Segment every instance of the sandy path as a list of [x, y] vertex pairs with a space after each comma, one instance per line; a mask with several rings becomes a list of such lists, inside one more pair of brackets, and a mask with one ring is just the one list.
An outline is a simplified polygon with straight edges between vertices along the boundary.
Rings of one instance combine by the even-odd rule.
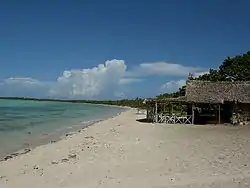
[[37, 148], [29, 153], [7, 161], [0, 163], [0, 188], [22, 188], [27, 187], [38, 188], [80, 188], [84, 187], [88, 188], [101, 187], [108, 188], [117, 187], [136, 188], [141, 187], [145, 188], [150, 187], [160, 188], [173, 187], [224, 187], [228, 188], [239, 187], [250, 187], [250, 129], [241, 127], [239, 128], [229, 127], [173, 125], [148, 124], [135, 121], [136, 117], [136, 110], [129, 110], [121, 115], [98, 123], [85, 129], [79, 133], [53, 144], [45, 145]]

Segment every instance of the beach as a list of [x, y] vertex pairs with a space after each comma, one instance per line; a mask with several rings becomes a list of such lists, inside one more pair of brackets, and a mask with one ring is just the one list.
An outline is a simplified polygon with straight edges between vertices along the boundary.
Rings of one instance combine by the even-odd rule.
[[7, 155], [26, 148], [32, 148], [52, 142], [60, 140], [61, 136], [88, 126], [96, 122], [115, 116], [116, 114], [126, 110], [126, 109], [120, 107], [88, 104], [52, 101], [43, 101], [21, 100], [7, 100], [1, 99], [0, 102], [0, 160]]
[[142, 115], [136, 115], [137, 109], [132, 109], [123, 112], [118, 116], [110, 118], [80, 130], [57, 142], [40, 146], [29, 152], [0, 163], [0, 188], [19, 188], [23, 187], [42, 188], [80, 188], [85, 187], [89, 188], [100, 187], [106, 188], [119, 187], [139, 188], [137, 187], [150, 188], [185, 187], [225, 187], [229, 188], [240, 187], [250, 187], [250, 131], [249, 127], [214, 126], [184, 125], [169, 125], [163, 124], [143, 123], [135, 120], [145, 117]]

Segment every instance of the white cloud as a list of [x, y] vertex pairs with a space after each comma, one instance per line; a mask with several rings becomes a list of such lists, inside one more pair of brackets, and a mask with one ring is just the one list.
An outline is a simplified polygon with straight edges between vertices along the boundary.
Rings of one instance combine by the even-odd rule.
[[132, 71], [128, 72], [128, 75], [137, 77], [148, 76], [185, 76], [187, 77], [189, 73], [195, 73], [205, 71], [206, 69], [198, 67], [194, 67], [186, 66], [180, 64], [176, 64], [164, 62], [157, 62], [153, 63], [143, 63], [138, 66], [140, 67], [135, 67]]
[[164, 92], [169, 93], [177, 91], [179, 91], [177, 90], [186, 84], [186, 80], [173, 80], [171, 81], [170, 81], [161, 86], [161, 90]]
[[28, 77], [11, 77], [6, 79], [3, 81], [7, 84], [23, 84], [28, 86], [31, 85], [37, 85], [41, 84], [38, 80]]
[[13, 96], [32, 97], [45, 97], [46, 95], [46, 90], [47, 92], [50, 86], [50, 83], [45, 82], [41, 82], [35, 79], [28, 77], [11, 77], [4, 80], [0, 83], [0, 95], [3, 96]]
[[[180, 80], [173, 80], [166, 83], [161, 86], [161, 91], [164, 92], [169, 93], [173, 92], [178, 91], [178, 89], [185, 85], [186, 85], [186, 80], [182, 79]], [[210, 72], [208, 71], [204, 71], [200, 72], [196, 72], [193, 74], [192, 74], [194, 78], [196, 78], [202, 75], [207, 74]]]
[[33, 97], [37, 96], [59, 98], [87, 98], [110, 97], [115, 96], [115, 92], [120, 91], [120, 82], [124, 83], [125, 81], [119, 81], [123, 78], [127, 68], [123, 60], [116, 60], [106, 61], [106, 62], [90, 69], [65, 70], [55, 81], [47, 82], [40, 81], [29, 77], [13, 77], [3, 80], [0, 84], [0, 95], [7, 96], [18, 96]]
[[107, 61], [103, 64], [98, 65], [98, 66], [91, 69], [73, 70], [68, 71], [64, 71], [62, 75], [57, 79], [57, 84], [52, 88], [51, 88], [49, 92], [51, 95], [65, 97], [95, 97], [101, 95], [110, 94], [114, 95], [115, 89], [118, 87], [120, 80], [124, 75], [126, 70], [126, 66], [124, 60], [110, 60], [112, 61]]
[[[143, 63], [129, 70], [128, 71], [124, 60], [118, 60], [114, 59], [100, 64], [96, 67], [85, 69], [66, 70], [54, 81], [46, 82], [27, 77], [11, 77], [0, 82], [0, 95], [5, 96], [14, 96], [37, 97], [67, 98], [82, 98], [86, 99], [93, 98], [98, 98], [127, 97], [126, 95], [130, 90], [129, 85], [133, 83], [139, 83], [146, 79], [145, 77], [156, 76], [183, 76], [187, 77], [190, 72], [198, 74], [206, 69], [185, 66], [178, 64], [174, 64], [165, 62]], [[180, 80], [178, 81], [172, 81], [167, 83], [162, 86], [162, 90], [170, 92], [176, 90], [184, 84], [184, 80]]]
[[142, 82], [143, 80], [144, 79], [136, 78], [122, 78], [119, 80], [119, 84], [128, 84]]
[[210, 72], [208, 71], [201, 71], [203, 72], [198, 72], [194, 74], [193, 75], [194, 78], [196, 78], [205, 74], [208, 74]]

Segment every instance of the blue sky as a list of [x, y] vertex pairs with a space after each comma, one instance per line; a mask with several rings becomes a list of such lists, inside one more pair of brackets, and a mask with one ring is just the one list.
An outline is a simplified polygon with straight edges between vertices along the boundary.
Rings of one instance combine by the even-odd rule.
[[0, 33], [1, 40], [0, 53], [0, 96], [24, 96], [37, 97], [99, 99], [126, 97], [130, 98], [138, 96], [143, 97], [151, 97], [163, 92], [172, 92], [182, 85], [190, 72], [199, 74], [211, 68], [217, 68], [227, 56], [232, 56], [247, 52], [250, 48], [250, 26], [248, 13], [249, 1], [211, 0], [207, 1], [193, 0], [180, 1], [172, 0], [144, 1], [140, 0], [134, 1], [95, 0], [89, 1], [30, 1], [9, 1], [1, 2], [0, 11], [0, 22], [1, 26]]

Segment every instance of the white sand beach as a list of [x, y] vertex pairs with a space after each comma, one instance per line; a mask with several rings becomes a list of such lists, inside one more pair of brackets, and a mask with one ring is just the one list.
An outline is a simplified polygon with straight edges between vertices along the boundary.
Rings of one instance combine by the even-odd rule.
[[137, 116], [136, 114], [137, 110], [131, 109], [118, 116], [95, 124], [76, 133], [58, 142], [38, 147], [28, 153], [8, 160], [0, 163], [0, 188], [83, 188], [81, 187], [92, 188], [100, 187], [107, 188], [117, 187], [126, 188], [140, 188], [195, 187], [224, 187], [228, 188], [241, 187], [250, 187], [250, 127], [206, 126], [178, 125], [168, 125], [147, 123], [143, 123], [136, 121]]

